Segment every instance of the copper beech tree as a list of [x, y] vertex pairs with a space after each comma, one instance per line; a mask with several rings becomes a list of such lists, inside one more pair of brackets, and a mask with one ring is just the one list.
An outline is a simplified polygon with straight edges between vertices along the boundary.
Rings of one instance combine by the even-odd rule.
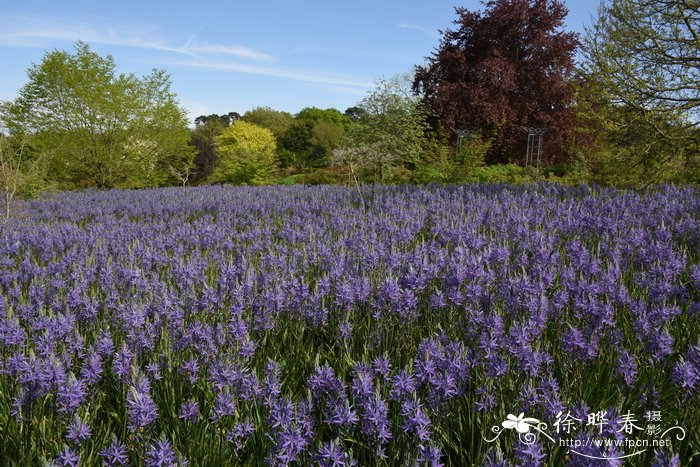
[[577, 34], [561, 29], [568, 10], [560, 0], [493, 0], [486, 2], [483, 13], [456, 7], [456, 29], [443, 31], [440, 45], [423, 66], [417, 67], [414, 88], [426, 101], [434, 115], [433, 124], [448, 132], [453, 128], [478, 130], [493, 141], [485, 161], [492, 163], [516, 162], [522, 161], [525, 151], [526, 137], [522, 125], [548, 128], [545, 140], [545, 157], [549, 163], [566, 159], [566, 147], [573, 124], [574, 113], [571, 107], [573, 92], [571, 83], [575, 75], [574, 55], [579, 43]]

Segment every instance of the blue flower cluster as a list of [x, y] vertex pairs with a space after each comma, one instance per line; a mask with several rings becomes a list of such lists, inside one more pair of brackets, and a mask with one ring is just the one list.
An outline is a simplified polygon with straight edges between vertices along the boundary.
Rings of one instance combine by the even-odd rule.
[[[619, 453], [625, 448], [590, 446], [585, 460], [547, 443], [524, 444], [515, 437], [488, 444], [483, 437], [509, 413], [524, 413], [550, 422], [567, 411], [584, 420], [593, 412], [609, 409], [611, 423], [618, 423], [620, 413], [654, 411], [689, 429], [688, 437], [638, 458], [683, 461], [699, 455], [699, 435], [691, 429], [700, 416], [700, 193], [697, 189], [666, 186], [640, 193], [586, 187], [471, 185], [414, 187], [363, 187], [363, 203], [356, 191], [342, 187], [218, 187], [60, 193], [23, 204], [20, 214], [0, 229], [0, 427], [0, 458], [21, 465], [187, 465], [269, 464], [362, 465], [381, 463], [435, 465], [581, 463]], [[615, 440], [633, 436], [612, 426], [605, 435]], [[570, 437], [594, 436], [584, 427]]]

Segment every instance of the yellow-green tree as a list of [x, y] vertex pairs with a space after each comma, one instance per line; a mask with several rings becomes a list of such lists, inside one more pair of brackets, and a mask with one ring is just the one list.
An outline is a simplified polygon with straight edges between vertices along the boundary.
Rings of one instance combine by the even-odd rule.
[[217, 182], [254, 185], [263, 185], [271, 183], [278, 168], [278, 159], [276, 153], [276, 140], [273, 133], [269, 130], [260, 126], [246, 122], [242, 120], [238, 120], [232, 125], [226, 128], [216, 139], [220, 159], [213, 175], [213, 180]]

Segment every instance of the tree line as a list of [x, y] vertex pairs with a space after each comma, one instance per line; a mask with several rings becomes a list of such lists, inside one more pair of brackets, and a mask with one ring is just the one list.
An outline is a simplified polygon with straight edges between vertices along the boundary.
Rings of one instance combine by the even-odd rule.
[[[53, 49], [28, 70], [28, 81], [15, 100], [1, 103], [0, 180], [7, 196], [44, 188], [137, 187], [210, 183], [268, 184], [275, 183], [415, 182], [516, 181], [548, 176], [553, 179], [637, 186], [660, 181], [699, 182], [700, 43], [698, 37], [700, 10], [697, 3], [684, 0], [603, 0], [597, 19], [582, 38], [563, 27], [568, 10], [560, 0], [489, 0], [480, 11], [457, 8], [453, 27], [442, 30], [439, 45], [414, 72], [381, 80], [360, 102], [345, 111], [308, 107], [294, 115], [269, 108], [198, 116], [192, 130], [164, 69], [143, 77], [117, 73], [113, 57], [100, 57], [85, 42], [77, 42], [73, 53]], [[535, 127], [544, 132], [540, 168], [524, 167], [527, 136], [522, 127]]]

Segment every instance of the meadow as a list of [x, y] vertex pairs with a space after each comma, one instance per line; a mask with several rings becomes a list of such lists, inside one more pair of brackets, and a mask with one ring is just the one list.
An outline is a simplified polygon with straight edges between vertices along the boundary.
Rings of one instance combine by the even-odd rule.
[[[692, 187], [663, 186], [637, 192], [587, 186], [477, 184], [449, 186], [362, 186], [362, 199], [355, 189], [337, 186], [240, 187], [218, 186], [54, 193], [24, 204], [0, 230], [0, 465], [22, 465], [311, 465], [688, 465], [700, 459], [700, 274], [700, 190]], [[668, 439], [667, 446], [598, 445], [590, 440], [654, 440]]]

